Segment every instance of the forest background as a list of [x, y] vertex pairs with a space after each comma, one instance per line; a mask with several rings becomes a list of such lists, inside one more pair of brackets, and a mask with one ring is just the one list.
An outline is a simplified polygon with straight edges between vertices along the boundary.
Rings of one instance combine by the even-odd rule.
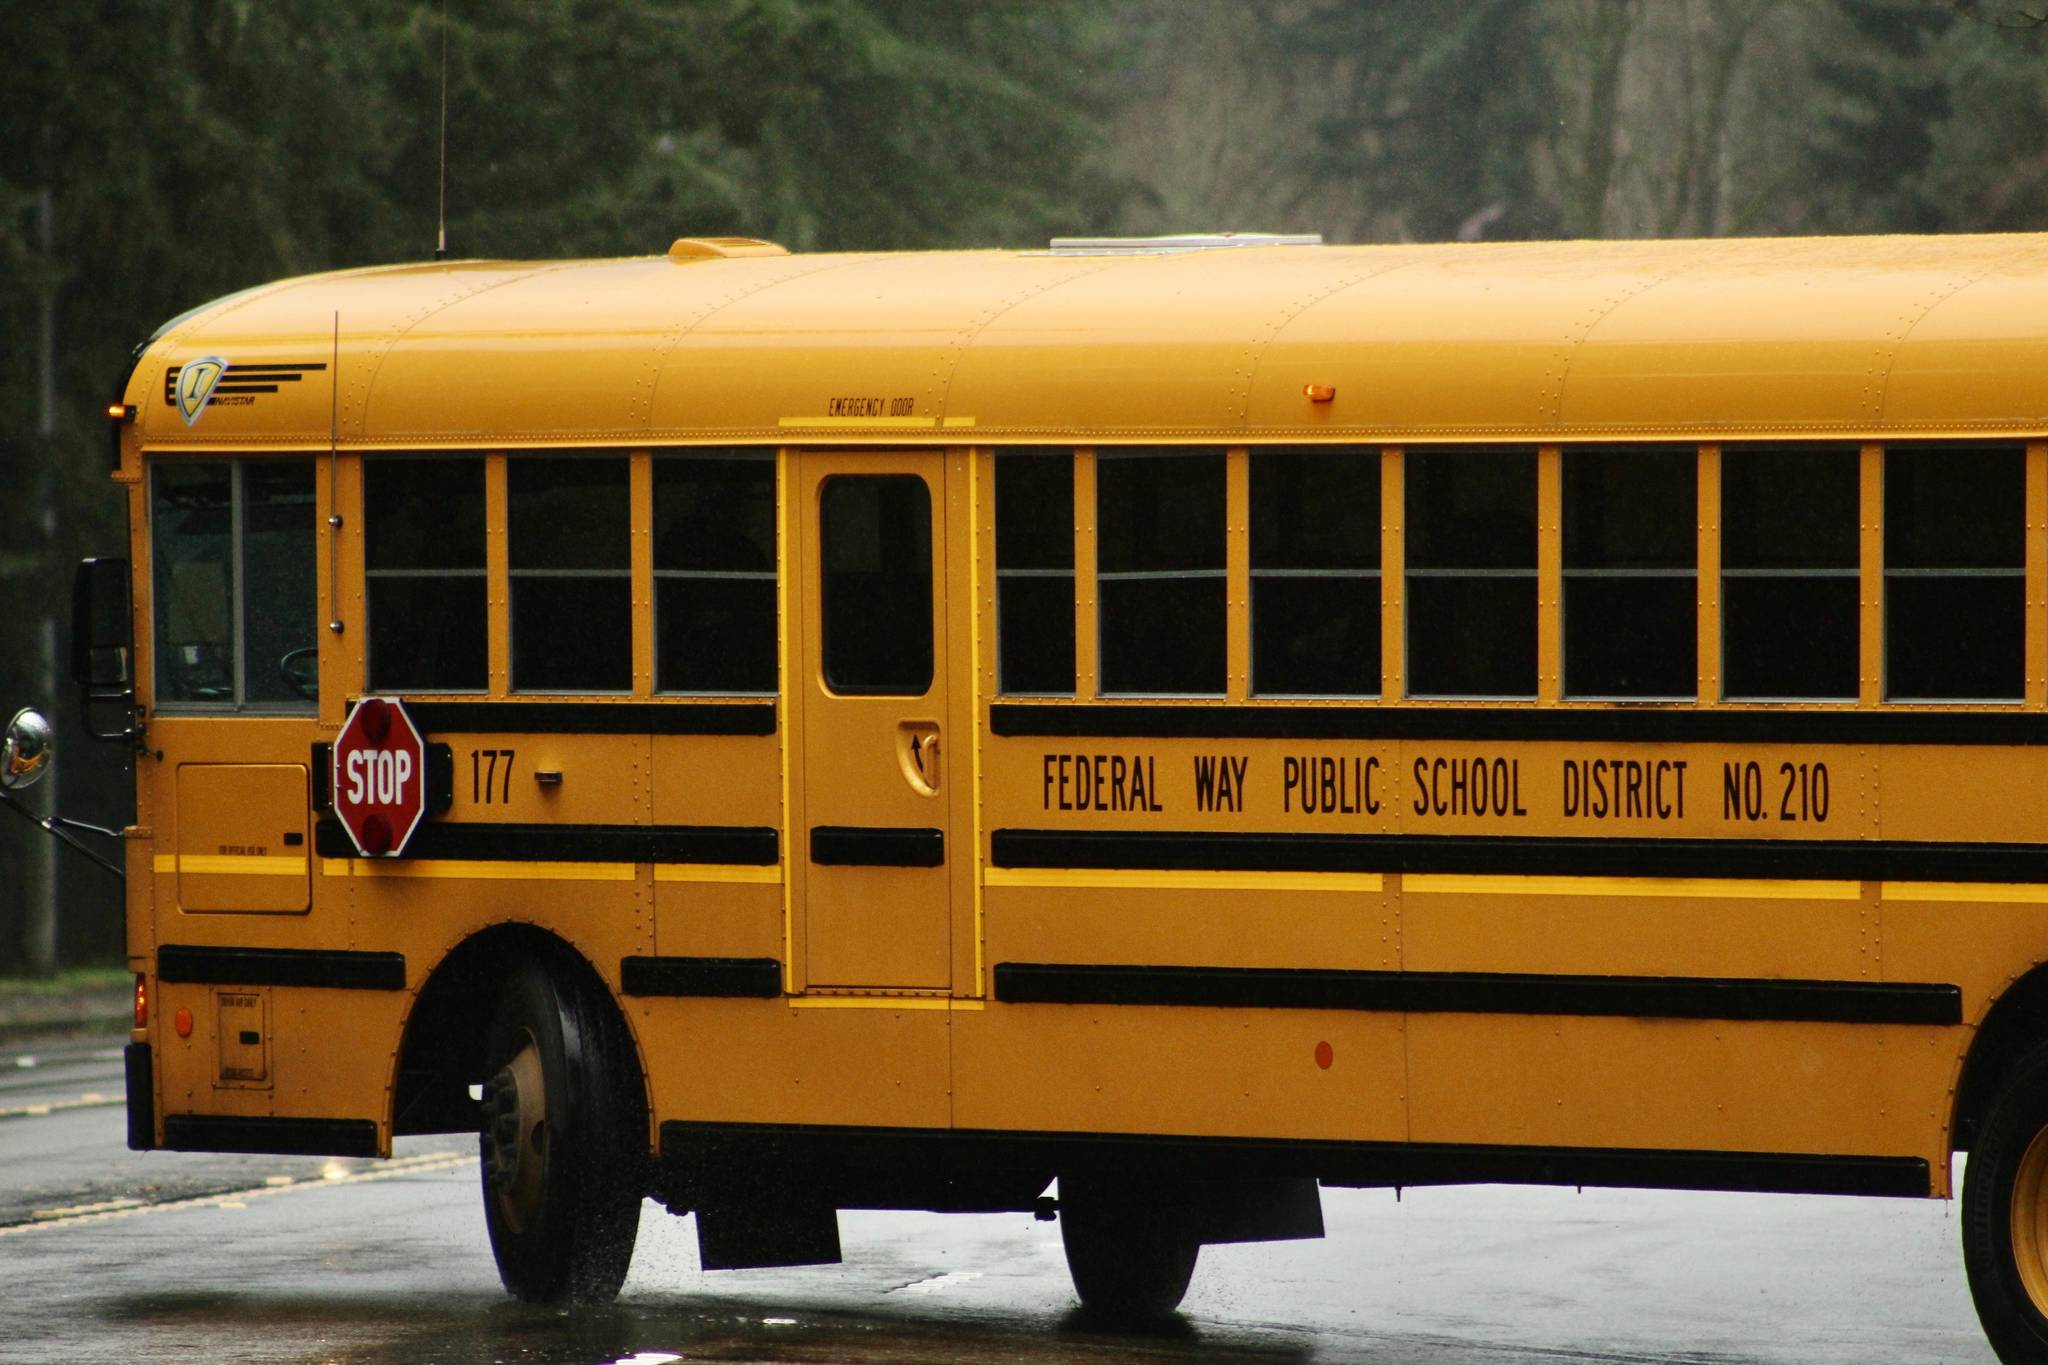
[[[0, 717], [33, 702], [60, 721], [58, 778], [27, 794], [30, 805], [118, 827], [132, 815], [132, 775], [119, 747], [87, 742], [64, 669], [70, 568], [79, 556], [126, 549], [101, 410], [126, 375], [134, 347], [169, 317], [219, 295], [279, 276], [431, 256], [436, 240], [445, 49], [447, 234], [452, 257], [655, 254], [677, 235], [757, 235], [799, 250], [1041, 245], [1052, 234], [1315, 230], [1335, 242], [2039, 230], [2048, 226], [2048, 0], [1013, 0], [70, 0], [14, 13], [0, 69]], [[122, 957], [122, 904], [115, 879], [0, 812], [0, 974]]]

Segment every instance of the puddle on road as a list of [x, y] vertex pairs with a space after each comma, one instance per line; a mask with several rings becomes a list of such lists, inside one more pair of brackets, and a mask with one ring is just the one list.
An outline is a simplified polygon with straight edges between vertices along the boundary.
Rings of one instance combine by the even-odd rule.
[[441, 1297], [240, 1295], [216, 1291], [199, 1294], [137, 1295], [107, 1304], [107, 1317], [148, 1329], [154, 1339], [191, 1341], [215, 1360], [334, 1361], [379, 1365], [673, 1365], [702, 1362], [730, 1365], [865, 1365], [866, 1361], [918, 1365], [1165, 1365], [1191, 1360], [1213, 1365], [1301, 1365], [1319, 1354], [1294, 1343], [1196, 1327], [1184, 1319], [1146, 1336], [1097, 1330], [1077, 1312], [1062, 1317], [975, 1319], [764, 1307], [721, 1300], [628, 1303], [573, 1311]]

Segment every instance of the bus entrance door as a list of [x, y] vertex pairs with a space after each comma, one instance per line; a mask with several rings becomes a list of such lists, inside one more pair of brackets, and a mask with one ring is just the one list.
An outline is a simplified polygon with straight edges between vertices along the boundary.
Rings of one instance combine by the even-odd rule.
[[942, 733], [947, 704], [943, 560], [944, 466], [931, 456], [837, 453], [798, 456], [796, 497], [802, 540], [800, 647], [790, 686], [801, 708], [802, 760], [803, 957], [808, 988], [944, 990], [951, 985], [947, 821], [952, 736]]

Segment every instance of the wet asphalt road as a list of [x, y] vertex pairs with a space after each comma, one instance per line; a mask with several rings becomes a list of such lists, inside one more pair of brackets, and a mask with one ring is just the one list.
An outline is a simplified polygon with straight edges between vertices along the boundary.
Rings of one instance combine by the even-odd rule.
[[844, 1266], [707, 1274], [697, 1268], [693, 1224], [646, 1205], [634, 1270], [616, 1306], [570, 1312], [524, 1308], [502, 1295], [484, 1237], [472, 1144], [456, 1139], [409, 1139], [391, 1163], [126, 1152], [117, 1042], [49, 1043], [0, 1051], [0, 1361], [511, 1362], [658, 1365], [665, 1361], [1150, 1362], [1364, 1362], [1374, 1365], [1549, 1365], [1651, 1361], [1722, 1365], [1983, 1365], [1993, 1359], [1978, 1330], [1961, 1273], [1955, 1206], [1928, 1202], [1497, 1188], [1326, 1192], [1327, 1241], [1206, 1249], [1178, 1328], [1150, 1338], [1106, 1335], [1077, 1320], [1054, 1227], [1024, 1216], [842, 1215]]

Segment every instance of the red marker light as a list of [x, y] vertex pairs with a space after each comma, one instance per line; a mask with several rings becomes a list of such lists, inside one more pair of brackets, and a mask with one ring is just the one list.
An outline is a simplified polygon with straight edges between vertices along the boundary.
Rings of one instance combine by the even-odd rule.
[[175, 1012], [173, 1023], [178, 1036], [182, 1038], [189, 1038], [193, 1029], [193, 1017], [189, 1008], [181, 1007]]
[[141, 973], [135, 973], [133, 1013], [135, 1029], [146, 1029], [148, 1025], [148, 998], [145, 975]]
[[1315, 1048], [1314, 1055], [1315, 1061], [1318, 1067], [1325, 1070], [1330, 1069], [1334, 1061], [1334, 1051], [1332, 1045], [1326, 1041], [1319, 1041]]

